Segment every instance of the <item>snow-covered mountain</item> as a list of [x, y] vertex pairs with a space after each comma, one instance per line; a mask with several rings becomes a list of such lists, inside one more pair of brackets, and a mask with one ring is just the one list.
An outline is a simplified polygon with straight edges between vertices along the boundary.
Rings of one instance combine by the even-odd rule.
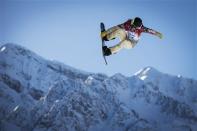
[[192, 79], [184, 78], [180, 76], [173, 76], [162, 73], [151, 67], [147, 67], [139, 71], [131, 77], [127, 77], [120, 74], [116, 74], [110, 77], [104, 74], [98, 73], [92, 73], [79, 70], [55, 61], [46, 60], [27, 49], [14, 44], [5, 44], [0, 49], [0, 130], [3, 131], [86, 131], [172, 131], [193, 131], [197, 130], [197, 81]]

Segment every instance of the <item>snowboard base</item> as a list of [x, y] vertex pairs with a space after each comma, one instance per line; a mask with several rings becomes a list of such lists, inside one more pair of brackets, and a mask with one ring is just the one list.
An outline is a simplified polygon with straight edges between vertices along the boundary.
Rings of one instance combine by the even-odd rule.
[[[105, 42], [104, 39], [101, 38], [102, 42], [102, 53], [106, 66], [108, 64], [105, 56], [104, 53], [103, 47], [105, 46]], [[100, 25], [101, 32], [105, 31], [105, 27], [104, 23], [101, 22]]]

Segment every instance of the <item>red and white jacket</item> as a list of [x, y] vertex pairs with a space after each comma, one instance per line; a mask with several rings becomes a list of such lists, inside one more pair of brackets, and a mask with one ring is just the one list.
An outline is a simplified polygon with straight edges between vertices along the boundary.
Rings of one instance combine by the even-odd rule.
[[137, 42], [139, 39], [142, 32], [148, 33], [153, 35], [157, 35], [158, 32], [152, 29], [146, 27], [142, 25], [141, 27], [137, 27], [136, 29], [132, 23], [132, 19], [129, 19], [129, 20], [119, 25], [118, 26], [124, 29], [126, 30], [124, 31], [127, 31], [128, 38]]

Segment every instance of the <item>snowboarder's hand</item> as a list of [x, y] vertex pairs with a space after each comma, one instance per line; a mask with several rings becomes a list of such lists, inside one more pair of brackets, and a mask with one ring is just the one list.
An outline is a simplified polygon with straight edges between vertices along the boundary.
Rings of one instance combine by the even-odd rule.
[[163, 35], [162, 34], [158, 32], [157, 35], [161, 40], [163, 37]]

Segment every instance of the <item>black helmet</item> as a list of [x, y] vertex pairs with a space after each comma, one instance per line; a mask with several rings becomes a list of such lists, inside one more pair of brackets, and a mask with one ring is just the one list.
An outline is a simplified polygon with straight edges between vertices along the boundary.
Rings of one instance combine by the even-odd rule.
[[142, 22], [141, 18], [137, 17], [135, 17], [134, 20], [133, 25], [137, 27], [138, 27], [142, 26]]

